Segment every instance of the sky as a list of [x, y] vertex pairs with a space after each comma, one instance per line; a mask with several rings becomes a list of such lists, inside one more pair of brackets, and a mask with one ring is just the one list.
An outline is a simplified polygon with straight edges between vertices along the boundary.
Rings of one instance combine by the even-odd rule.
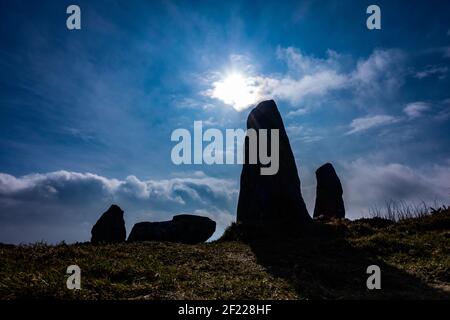
[[[137, 222], [170, 220], [174, 214], [187, 213], [209, 216], [217, 222], [216, 238], [235, 220], [241, 165], [173, 164], [171, 133], [179, 127], [192, 131], [194, 121], [202, 121], [205, 128], [232, 129], [245, 128], [248, 112], [262, 99], [275, 99], [284, 121], [299, 171], [304, 199], [312, 216], [316, 184], [314, 171], [328, 161], [334, 165], [343, 185], [347, 217], [352, 219], [369, 215], [370, 210], [392, 200], [412, 203], [449, 204], [450, 190], [450, 22], [450, 3], [445, 1], [200, 1], [0, 1], [0, 242], [11, 243], [89, 241], [92, 224], [114, 202], [125, 211], [127, 231]], [[366, 27], [367, 7], [375, 3], [381, 8], [381, 30], [370, 30]], [[68, 30], [66, 8], [73, 3], [81, 8], [81, 30]]]

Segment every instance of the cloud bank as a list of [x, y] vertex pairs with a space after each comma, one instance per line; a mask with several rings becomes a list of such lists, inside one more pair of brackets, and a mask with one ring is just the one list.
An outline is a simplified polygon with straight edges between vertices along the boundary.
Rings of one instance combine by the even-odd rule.
[[[54, 243], [65, 240], [69, 242], [90, 240], [90, 231], [92, 226], [102, 213], [113, 203], [120, 205], [125, 212], [125, 219], [128, 234], [135, 222], [169, 220], [174, 214], [187, 213], [207, 216], [217, 221], [217, 229], [213, 238], [220, 236], [226, 227], [234, 221], [238, 192], [236, 183], [226, 179], [218, 179], [210, 177], [201, 172], [197, 172], [188, 177], [177, 177], [161, 180], [142, 180], [134, 176], [129, 176], [123, 180], [106, 178], [95, 174], [63, 171], [57, 171], [44, 174], [34, 174], [18, 177], [0, 173], [0, 242], [13, 243], [25, 243], [39, 241]], [[416, 203], [424, 201], [430, 204], [447, 202], [450, 194], [450, 169], [448, 165], [433, 165], [415, 168], [399, 163], [385, 163], [364, 158], [347, 163], [337, 163], [337, 170], [344, 187], [344, 198], [348, 217], [355, 218], [367, 215], [372, 206], [383, 206], [386, 201], [392, 200]], [[313, 209], [315, 194], [315, 176], [309, 173], [302, 181], [304, 197], [311, 212]]]
[[383, 208], [386, 202], [391, 200], [398, 201], [404, 201], [410, 204], [418, 204], [423, 201], [429, 205], [442, 204], [449, 205], [450, 187], [450, 167], [442, 165], [429, 165], [418, 168], [414, 168], [400, 163], [390, 163], [376, 162], [366, 158], [360, 158], [349, 163], [341, 164], [342, 168], [341, 178], [344, 188], [344, 198], [348, 215], [349, 217], [353, 218], [369, 214], [369, 210], [375, 206]]
[[232, 181], [223, 179], [215, 179], [198, 172], [191, 177], [178, 177], [161, 180], [141, 180], [134, 176], [129, 176], [123, 180], [105, 178], [96, 174], [62, 171], [43, 174], [34, 174], [18, 177], [2, 173], [0, 175], [0, 242], [28, 242], [40, 240], [52, 242], [63, 241], [86, 241], [90, 239], [90, 229], [98, 218], [112, 203], [116, 203], [124, 209], [128, 234], [134, 223], [141, 221], [158, 221], [171, 219], [174, 214], [191, 213], [209, 216], [218, 223], [216, 237], [234, 220], [235, 202], [238, 190]]

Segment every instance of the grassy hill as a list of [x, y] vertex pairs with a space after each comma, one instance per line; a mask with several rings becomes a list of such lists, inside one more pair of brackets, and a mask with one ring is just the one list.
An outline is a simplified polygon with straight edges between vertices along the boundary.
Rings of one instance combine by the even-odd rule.
[[[420, 218], [404, 219], [398, 222], [380, 218], [364, 219], [353, 221], [316, 222], [293, 235], [284, 236], [266, 235], [261, 240], [253, 241], [246, 238], [237, 225], [231, 226], [219, 241], [197, 245], [151, 242], [93, 246], [87, 243], [70, 245], [63, 244], [54, 246], [39, 244], [23, 246], [0, 245], [0, 299], [28, 298], [91, 299], [356, 299], [386, 299], [391, 298], [450, 299], [450, 211], [446, 209]], [[376, 263], [381, 269], [381, 290], [370, 291], [366, 287], [366, 267]], [[67, 290], [66, 285], [66, 267], [73, 264], [81, 266], [81, 290]]]

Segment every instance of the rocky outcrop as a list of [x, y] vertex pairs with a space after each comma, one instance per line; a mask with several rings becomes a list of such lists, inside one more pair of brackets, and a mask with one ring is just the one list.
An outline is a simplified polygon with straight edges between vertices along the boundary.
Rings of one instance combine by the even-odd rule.
[[140, 241], [162, 241], [177, 242], [189, 244], [194, 244], [203, 242], [209, 239], [215, 231], [216, 227], [216, 223], [212, 220], [206, 217], [200, 216], [183, 214], [183, 215], [175, 215], [171, 221], [157, 222], [141, 222], [134, 225], [128, 239], [129, 242]]
[[343, 192], [342, 186], [339, 177], [338, 177], [334, 168], [331, 163], [327, 163], [316, 170], [317, 187], [316, 192], [316, 199], [314, 213], [314, 218], [328, 219], [335, 218], [345, 218], [345, 209], [342, 196]]
[[[262, 175], [260, 169], [265, 166], [259, 161], [255, 164], [249, 164], [249, 139], [246, 137], [245, 148], [246, 161], [243, 166], [240, 181], [240, 189], [237, 212], [237, 222], [243, 224], [269, 226], [276, 222], [283, 225], [302, 224], [312, 220], [308, 213], [301, 193], [300, 182], [294, 156], [289, 141], [281, 116], [274, 101], [270, 100], [259, 103], [250, 113], [247, 120], [247, 129], [256, 129], [259, 142], [260, 129], [268, 129], [270, 138], [270, 130], [279, 129], [279, 168], [277, 173], [272, 175]], [[269, 153], [272, 152], [269, 141], [268, 146]]]
[[114, 243], [121, 242], [125, 241], [126, 237], [126, 231], [125, 224], [123, 216], [124, 211], [120, 207], [116, 205], [111, 205], [109, 209], [105, 212], [100, 217], [93, 227], [91, 231], [91, 242], [95, 244], [100, 243]]

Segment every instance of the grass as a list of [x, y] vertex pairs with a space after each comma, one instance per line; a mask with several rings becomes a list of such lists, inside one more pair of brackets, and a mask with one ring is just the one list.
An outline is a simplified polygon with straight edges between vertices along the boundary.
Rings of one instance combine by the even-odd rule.
[[[88, 243], [52, 246], [41, 243], [20, 246], [0, 245], [0, 299], [46, 299], [50, 298], [63, 299], [386, 299], [390, 298], [407, 299], [450, 299], [450, 212], [448, 208], [428, 214], [394, 221], [379, 217], [360, 219], [355, 221], [339, 220], [326, 223], [316, 222], [294, 234], [282, 236], [268, 233], [256, 240], [249, 239], [239, 226], [233, 224], [219, 241], [196, 245], [154, 242], [132, 243], [94, 246]], [[366, 288], [366, 267], [371, 264], [379, 264], [382, 274], [382, 289], [371, 291]], [[67, 290], [66, 285], [66, 268], [73, 263], [81, 267], [81, 290]]]
[[428, 214], [448, 209], [446, 208], [448, 207], [439, 205], [437, 201], [434, 205], [435, 208], [431, 207], [424, 201], [416, 203], [401, 201], [390, 200], [386, 202], [384, 207], [375, 206], [369, 209], [369, 213], [370, 217], [383, 218], [394, 221], [398, 221], [413, 218], [418, 218], [429, 215]]

